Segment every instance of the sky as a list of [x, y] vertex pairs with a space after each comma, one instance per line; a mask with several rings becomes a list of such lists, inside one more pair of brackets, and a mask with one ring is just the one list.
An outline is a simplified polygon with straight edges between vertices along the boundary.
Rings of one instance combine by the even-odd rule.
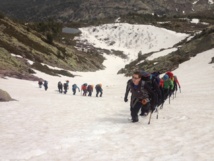
[[[73, 78], [63, 77], [55, 77], [36, 71], [36, 75], [47, 80], [50, 86], [47, 91], [38, 87], [38, 82], [22, 80], [12, 78], [0, 79], [0, 88], [8, 92], [16, 101], [0, 103], [0, 161], [100, 161], [119, 161], [123, 160], [134, 161], [212, 161], [214, 157], [214, 122], [213, 124], [214, 106], [214, 78], [214, 64], [209, 64], [214, 54], [214, 48], [199, 54], [188, 61], [180, 64], [178, 69], [172, 72], [179, 78], [181, 86], [181, 92], [177, 91], [176, 98], [172, 99], [170, 104], [166, 101], [162, 110], [159, 110], [159, 119], [156, 118], [157, 113], [154, 113], [150, 125], [148, 125], [148, 117], [140, 117], [138, 123], [131, 123], [129, 119], [130, 117], [130, 110], [129, 103], [123, 101], [126, 84], [126, 81], [131, 78], [116, 74], [128, 61], [115, 56], [103, 54], [107, 59], [103, 62], [107, 69], [94, 72], [71, 72], [80, 76]], [[95, 97], [95, 92], [93, 92], [92, 97], [83, 97], [79, 91], [76, 95], [72, 95], [70, 88], [67, 94], [60, 94], [57, 90], [57, 82], [60, 81], [64, 82], [69, 79], [69, 85], [76, 83], [79, 87], [84, 83], [96, 85], [102, 83], [104, 92], [102, 97]], [[163, 30], [149, 26], [141, 26], [147, 28], [147, 32], [151, 32], [157, 39], [152, 39], [148, 44], [164, 43], [157, 45], [173, 49], [173, 45], [170, 38], [163, 41], [161, 36]], [[102, 40], [94, 42], [94, 37], [92, 32], [91, 34], [92, 40], [84, 35], [92, 29], [84, 28], [85, 32], [80, 39], [83, 40], [87, 38], [88, 42], [93, 42], [95, 46], [99, 44], [101, 48], [109, 47]], [[165, 35], [173, 33], [175, 40], [180, 39], [181, 34], [169, 31], [165, 31]], [[133, 37], [126, 37], [124, 42], [135, 41]], [[139, 44], [128, 50], [133, 51]], [[119, 44], [125, 48], [123, 42]], [[162, 55], [170, 54], [166, 51]], [[102, 35], [106, 34], [105, 29]], [[115, 38], [114, 41], [120, 41]], [[146, 47], [147, 51], [151, 50]], [[139, 29], [142, 33], [143, 29]], [[125, 32], [122, 30], [117, 32]], [[123, 51], [128, 53], [126, 49]]]

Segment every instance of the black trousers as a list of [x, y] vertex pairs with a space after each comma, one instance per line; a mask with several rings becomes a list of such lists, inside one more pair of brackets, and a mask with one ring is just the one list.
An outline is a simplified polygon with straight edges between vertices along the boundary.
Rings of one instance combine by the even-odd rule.
[[166, 100], [169, 94], [169, 89], [164, 89], [164, 100]]
[[59, 93], [62, 93], [62, 87], [58, 87]]
[[83, 90], [83, 96], [86, 96], [87, 90]]
[[67, 92], [67, 88], [64, 88], [64, 94], [68, 93]]
[[76, 89], [72, 89], [73, 93], [74, 96], [76, 93]]
[[133, 105], [132, 105], [130, 109], [131, 113], [132, 120], [134, 121], [138, 121], [138, 113], [141, 107], [142, 107], [142, 103], [138, 101], [139, 102], [137, 102]]
[[88, 91], [89, 95], [88, 93], [88, 96], [92, 96], [92, 91]]
[[48, 86], [46, 85], [44, 85], [45, 90], [49, 89], [48, 88]]
[[100, 90], [96, 90], [96, 96], [97, 98], [100, 92], [100, 97], [102, 97], [102, 91]]

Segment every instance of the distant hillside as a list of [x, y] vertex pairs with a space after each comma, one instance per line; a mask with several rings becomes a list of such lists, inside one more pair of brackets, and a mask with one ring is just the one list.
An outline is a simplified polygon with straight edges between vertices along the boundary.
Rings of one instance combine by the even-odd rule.
[[[73, 76], [73, 75], [65, 71], [66, 70], [80, 71], [93, 71], [104, 68], [102, 64], [104, 58], [100, 55], [95, 52], [87, 53], [79, 51], [72, 46], [66, 46], [55, 41], [50, 44], [45, 36], [28, 27], [28, 24], [24, 25], [15, 22], [5, 17], [1, 16], [0, 19], [0, 63], [0, 76], [9, 76], [26, 79], [37, 79], [29, 75], [35, 72], [31, 69], [36, 69], [47, 73], [53, 75], [64, 75]], [[65, 70], [53, 70], [43, 65], [45, 64], [50, 65], [54, 67], [64, 68]], [[30, 63], [34, 61], [34, 64]]]
[[[129, 76], [136, 70], [142, 69], [149, 72], [160, 71], [161, 73], [165, 73], [167, 71], [171, 70], [175, 70], [179, 65], [180, 64], [188, 60], [192, 57], [196, 56], [197, 54], [208, 50], [214, 48], [214, 26], [211, 26], [199, 33], [196, 33], [190, 40], [189, 38], [175, 45], [174, 47], [177, 51], [172, 51], [168, 54], [167, 55], [152, 59], [149, 59], [149, 57], [156, 54], [160, 52], [161, 51], [155, 52], [151, 52], [143, 55], [139, 55], [137, 59], [128, 64], [122, 69], [117, 73], [120, 74], [124, 74], [127, 76]], [[212, 60], [209, 61], [212, 62], [214, 58], [214, 53], [213, 56]]]
[[122, 15], [126, 15], [131, 13], [140, 14], [156, 14], [162, 16], [176, 16], [185, 15], [183, 16], [191, 15], [200, 16], [202, 12], [204, 16], [213, 17], [214, 15], [213, 11], [214, 9], [214, 0], [151, 0], [110, 0], [106, 1], [100, 0], [88, 0], [90, 1], [82, 0], [25, 0], [1, 0], [0, 10], [9, 16], [17, 19], [21, 19], [27, 21], [43, 20], [51, 17], [65, 22], [72, 21], [90, 20], [111, 17], [118, 17]]

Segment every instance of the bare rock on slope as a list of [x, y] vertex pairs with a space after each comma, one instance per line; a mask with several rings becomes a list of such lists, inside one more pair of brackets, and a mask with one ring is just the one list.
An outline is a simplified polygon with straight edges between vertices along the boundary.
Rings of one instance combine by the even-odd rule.
[[10, 95], [5, 91], [0, 89], [0, 102], [6, 102], [14, 100], [15, 99], [12, 99]]

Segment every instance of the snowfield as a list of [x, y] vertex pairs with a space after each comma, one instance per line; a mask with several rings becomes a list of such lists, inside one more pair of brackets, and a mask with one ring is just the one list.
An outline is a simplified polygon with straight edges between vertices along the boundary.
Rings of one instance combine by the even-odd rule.
[[167, 49], [189, 36], [189, 35], [181, 33], [177, 33], [173, 31], [167, 30], [166, 29], [148, 25], [136, 25], [124, 23], [117, 23], [113, 24], [107, 24], [99, 26], [82, 28], [80, 29], [82, 33], [80, 37], [76, 37], [76, 39], [87, 44], [91, 44], [96, 47], [104, 49], [112, 50], [116, 50], [123, 51], [129, 58], [129, 60], [136, 59], [139, 52], [143, 54], [148, 53], [154, 51], [158, 51], [161, 49]]
[[[0, 89], [6, 90], [16, 101], [0, 103], [0, 161], [110, 161], [213, 161], [214, 155], [214, 124], [213, 120], [214, 112], [214, 64], [209, 64], [214, 54], [214, 49], [199, 54], [190, 60], [181, 64], [177, 70], [173, 71], [180, 81], [181, 87], [181, 93], [178, 91], [175, 99], [171, 99], [171, 104], [166, 101], [163, 109], [159, 111], [159, 119], [156, 119], [156, 113], [153, 114], [151, 124], [148, 126], [148, 117], [140, 117], [140, 122], [136, 123], [131, 123], [128, 119], [130, 116], [129, 103], [124, 103], [123, 99], [127, 80], [130, 79], [121, 75], [116, 75], [117, 71], [125, 65], [126, 61], [114, 56], [105, 55], [106, 59], [104, 63], [107, 69], [94, 72], [73, 72], [80, 76], [74, 78], [62, 77], [55, 77], [47, 75], [38, 71], [36, 75], [46, 79], [49, 83], [49, 87], [48, 91], [39, 88], [37, 82], [13, 79], [14, 78], [0, 79]], [[104, 92], [103, 97], [96, 98], [94, 91], [91, 97], [83, 97], [79, 92], [74, 96], [69, 88], [67, 95], [58, 93], [57, 88], [57, 82], [60, 81], [64, 82], [69, 79], [70, 87], [75, 82], [79, 87], [84, 83], [95, 85], [102, 82]], [[166, 44], [169, 48], [173, 45]], [[151, 44], [156, 43], [155, 39]]]

